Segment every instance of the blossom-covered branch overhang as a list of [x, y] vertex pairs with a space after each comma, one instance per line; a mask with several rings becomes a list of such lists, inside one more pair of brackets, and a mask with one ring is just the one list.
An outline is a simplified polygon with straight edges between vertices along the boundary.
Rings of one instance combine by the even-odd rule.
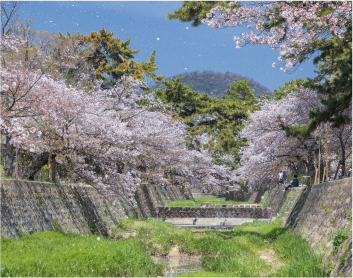
[[[309, 1], [253, 2], [249, 3], [245, 2], [236, 1], [229, 3], [229, 8], [218, 6], [211, 9], [202, 22], [208, 26], [218, 29], [221, 28], [239, 26], [246, 27], [251, 33], [246, 32], [242, 33], [240, 37], [235, 36], [234, 39], [238, 48], [248, 44], [257, 45], [268, 46], [276, 51], [280, 51], [279, 61], [284, 61], [284, 72], [287, 72], [294, 67], [297, 63], [309, 58], [314, 52], [317, 39], [324, 39], [333, 35], [343, 40], [347, 29], [347, 25], [351, 24], [352, 6], [352, 1]], [[271, 66], [276, 67], [275, 61]]]

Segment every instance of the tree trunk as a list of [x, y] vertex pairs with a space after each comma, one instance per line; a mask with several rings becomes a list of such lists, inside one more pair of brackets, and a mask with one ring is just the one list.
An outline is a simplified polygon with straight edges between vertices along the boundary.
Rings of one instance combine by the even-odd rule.
[[51, 153], [50, 152], [48, 161], [49, 169], [49, 178], [51, 182], [56, 182], [56, 161], [55, 159], [56, 155]]
[[338, 162], [340, 163], [338, 163], [336, 171], [334, 176], [334, 180], [336, 180], [339, 168], [341, 164], [341, 161]]
[[10, 142], [11, 138], [10, 136], [5, 135], [6, 139], [4, 154], [4, 161], [5, 159], [4, 168], [4, 175], [7, 177], [12, 177], [14, 168], [13, 165], [15, 156], [14, 147]]
[[345, 153], [345, 148], [344, 144], [342, 140], [339, 141], [341, 141], [342, 155], [341, 163], [342, 167], [342, 177], [346, 176], [345, 161], [346, 160]]
[[346, 148], [345, 144], [344, 144], [342, 139], [340, 138], [342, 153], [341, 159], [342, 171], [342, 176], [343, 178], [346, 174]]
[[49, 153], [48, 152], [44, 152], [34, 157], [34, 158], [30, 163], [25, 172], [23, 176], [23, 179], [27, 179], [34, 180], [34, 176], [42, 167], [48, 163], [49, 155]]

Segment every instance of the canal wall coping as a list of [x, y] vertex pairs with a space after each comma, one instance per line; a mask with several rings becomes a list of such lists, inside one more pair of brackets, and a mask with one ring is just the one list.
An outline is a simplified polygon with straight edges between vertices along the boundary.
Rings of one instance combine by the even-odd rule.
[[253, 207], [157, 207], [157, 217], [162, 219], [175, 218], [238, 218], [242, 218], [265, 219], [271, 219], [272, 215], [272, 211], [271, 208]]

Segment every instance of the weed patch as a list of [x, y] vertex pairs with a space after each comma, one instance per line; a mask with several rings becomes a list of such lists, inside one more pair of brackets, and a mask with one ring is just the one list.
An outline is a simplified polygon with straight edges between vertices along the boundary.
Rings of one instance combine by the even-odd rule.
[[346, 212], [346, 216], [350, 221], [350, 225], [352, 225], [352, 210], [347, 209]]
[[272, 223], [257, 221], [245, 224], [232, 230], [217, 231], [203, 228], [202, 232], [194, 233], [192, 229], [176, 227], [166, 222], [154, 219], [146, 220], [124, 219], [118, 225], [111, 236], [118, 240], [114, 241], [96, 236], [82, 237], [77, 234], [66, 234], [59, 231], [45, 232], [12, 240], [6, 238], [1, 240], [2, 248], [1, 258], [2, 262], [1, 276], [8, 276], [111, 276], [161, 276], [166, 265], [154, 263], [150, 255], [157, 255], [162, 256], [175, 254], [201, 257], [202, 272], [186, 273], [186, 277], [257, 277], [261, 276], [284, 277], [322, 277], [327, 275], [321, 257], [312, 253], [308, 243], [299, 236], [291, 233], [289, 229], [283, 227], [281, 222]]
[[201, 255], [203, 271], [184, 275], [190, 277], [221, 277], [225, 276], [236, 277], [280, 276], [324, 277], [327, 273], [322, 264], [322, 258], [312, 253], [307, 242], [297, 235], [292, 234], [289, 229], [283, 227], [283, 220], [272, 223], [257, 221], [245, 224], [232, 230], [217, 231], [205, 229], [200, 233], [193, 233], [193, 229], [180, 228], [159, 220], [133, 221], [126, 219], [120, 223], [120, 229], [131, 232], [137, 229], [136, 239], [140, 240], [150, 255], [165, 255], [170, 254], [177, 248], [181, 254], [193, 255]]
[[343, 241], [349, 237], [349, 234], [347, 230], [341, 229], [335, 235], [333, 239], [333, 244], [334, 248], [333, 253], [336, 254], [339, 248], [343, 242]]
[[146, 254], [144, 246], [137, 240], [132, 238], [113, 241], [95, 236], [85, 237], [73, 233], [67, 234], [57, 231], [48, 231], [29, 236], [24, 236], [18, 239], [11, 240], [7, 238], [1, 240], [1, 277], [13, 276], [18, 277], [25, 276], [68, 277], [77, 276], [81, 277], [114, 276], [156, 276], [161, 275], [164, 266], [159, 264], [155, 264], [150, 256]]

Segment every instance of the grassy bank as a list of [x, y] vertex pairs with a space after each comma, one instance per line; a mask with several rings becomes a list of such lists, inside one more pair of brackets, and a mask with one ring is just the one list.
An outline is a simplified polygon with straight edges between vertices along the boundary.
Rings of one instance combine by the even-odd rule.
[[1, 265], [1, 276], [113, 276], [161, 276], [165, 265], [155, 264], [149, 255], [167, 255], [171, 249], [177, 247], [180, 253], [191, 255], [201, 255], [203, 271], [198, 273], [190, 273], [185, 276], [197, 276], [207, 277], [216, 276], [247, 277], [262, 276], [319, 277], [326, 276], [320, 257], [312, 253], [307, 242], [302, 239], [277, 223], [267, 223], [259, 222], [247, 223], [232, 230], [219, 231], [209, 230], [197, 230], [175, 227], [165, 222], [158, 220], [140, 220], [126, 219], [121, 222], [111, 235], [111, 240], [96, 236], [82, 237], [76, 234], [65, 234], [58, 231], [45, 232], [13, 240], [7, 239], [2, 239]]
[[155, 264], [150, 256], [146, 254], [144, 246], [138, 239], [132, 238], [115, 241], [96, 236], [84, 237], [74, 233], [66, 234], [56, 231], [48, 231], [12, 240], [7, 238], [1, 240], [1, 277], [41, 276], [44, 277], [68, 277], [77, 276], [81, 277], [98, 276], [154, 276], [161, 275], [164, 266]]
[[229, 200], [225, 201], [225, 197], [209, 196], [204, 197], [194, 198], [195, 202], [194, 202], [190, 200], [185, 200], [174, 202], [169, 203], [168, 206], [171, 207], [195, 207], [205, 205], [233, 205], [248, 204], [252, 204], [249, 202], [240, 202]]

